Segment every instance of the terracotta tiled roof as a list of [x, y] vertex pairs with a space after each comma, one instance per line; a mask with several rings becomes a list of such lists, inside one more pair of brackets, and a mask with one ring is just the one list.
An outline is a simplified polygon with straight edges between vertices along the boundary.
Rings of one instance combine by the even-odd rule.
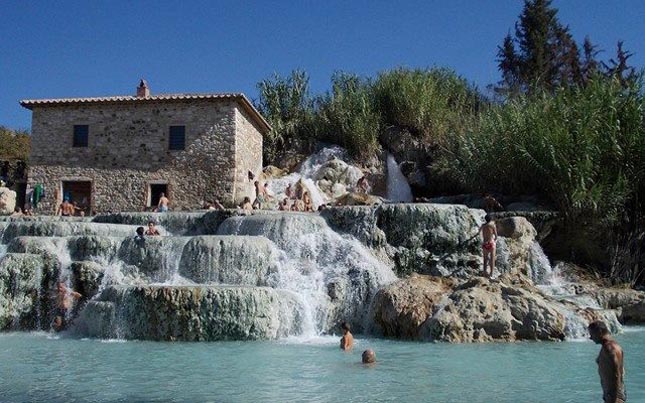
[[144, 97], [128, 96], [91, 97], [85, 98], [70, 98], [48, 99], [21, 100], [20, 105], [31, 110], [35, 107], [61, 105], [84, 104], [117, 103], [141, 103], [165, 101], [188, 100], [213, 99], [232, 99], [237, 100], [256, 121], [260, 126], [264, 133], [268, 132], [271, 128], [268, 123], [243, 93], [221, 93], [219, 94], [161, 94]]

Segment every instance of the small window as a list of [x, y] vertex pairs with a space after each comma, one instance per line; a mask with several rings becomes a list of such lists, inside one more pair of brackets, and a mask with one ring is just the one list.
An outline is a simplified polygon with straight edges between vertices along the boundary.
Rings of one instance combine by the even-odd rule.
[[169, 135], [169, 150], [185, 150], [185, 126], [170, 126]]
[[89, 125], [74, 125], [73, 142], [73, 147], [88, 147], [88, 143]]

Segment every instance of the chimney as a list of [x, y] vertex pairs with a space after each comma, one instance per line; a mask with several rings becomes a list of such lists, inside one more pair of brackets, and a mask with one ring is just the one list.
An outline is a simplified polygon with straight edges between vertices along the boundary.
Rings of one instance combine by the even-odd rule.
[[137, 92], [136, 94], [137, 98], [150, 97], [150, 90], [146, 81], [147, 80], [141, 79], [139, 86], [137, 88]]

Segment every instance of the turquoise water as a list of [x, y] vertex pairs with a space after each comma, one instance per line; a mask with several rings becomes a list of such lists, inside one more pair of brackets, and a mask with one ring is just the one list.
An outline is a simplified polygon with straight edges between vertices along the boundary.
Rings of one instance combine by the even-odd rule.
[[[491, 344], [461, 345], [415, 343], [368, 339], [359, 339], [353, 352], [343, 353], [338, 348], [338, 338], [327, 337], [306, 341], [187, 343], [126, 342], [56, 338], [44, 333], [13, 333], [0, 335], [0, 402], [278, 402], [301, 401], [318, 402], [361, 401], [438, 402], [586, 402], [602, 401], [595, 361], [598, 346], [589, 342]], [[626, 378], [629, 402], [645, 402], [645, 328], [632, 328], [617, 337], [626, 355]], [[376, 350], [378, 363], [372, 367], [360, 365], [360, 352], [368, 346]]]

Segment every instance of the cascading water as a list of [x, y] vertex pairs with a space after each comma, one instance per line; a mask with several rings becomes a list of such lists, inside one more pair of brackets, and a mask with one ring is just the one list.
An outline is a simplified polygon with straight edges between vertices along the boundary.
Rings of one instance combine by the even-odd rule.
[[[566, 280], [562, 275], [560, 268], [557, 265], [554, 269], [540, 246], [537, 242], [533, 242], [530, 248], [529, 260], [528, 263], [530, 276], [536, 286], [546, 294], [566, 303], [568, 302], [581, 309], [589, 308], [601, 311], [604, 318], [608, 321], [611, 328], [618, 330], [621, 326], [614, 312], [609, 310], [602, 310], [602, 308], [595, 299], [588, 295], [577, 295], [575, 290], [576, 286], [575, 284]], [[584, 318], [575, 310], [566, 305], [562, 305], [559, 309], [566, 318], [565, 333], [569, 339], [586, 339], [588, 335], [587, 328], [588, 324], [588, 320]]]
[[413, 197], [412, 192], [406, 178], [403, 174], [393, 155], [388, 153], [387, 158], [387, 198], [392, 201], [397, 202], [413, 202]]
[[277, 215], [270, 214], [247, 217], [233, 217], [226, 220], [220, 227], [218, 233], [222, 235], [258, 235], [266, 237], [275, 244], [278, 270], [270, 276], [269, 284], [274, 288], [288, 290], [298, 297], [302, 305], [302, 313], [305, 322], [303, 327], [305, 336], [314, 336], [332, 330], [339, 321], [346, 320], [361, 324], [363, 328], [367, 327], [369, 304], [377, 289], [396, 279], [391, 269], [379, 261], [356, 239], [342, 236], [330, 229], [324, 219], [317, 215], [293, 213]]

